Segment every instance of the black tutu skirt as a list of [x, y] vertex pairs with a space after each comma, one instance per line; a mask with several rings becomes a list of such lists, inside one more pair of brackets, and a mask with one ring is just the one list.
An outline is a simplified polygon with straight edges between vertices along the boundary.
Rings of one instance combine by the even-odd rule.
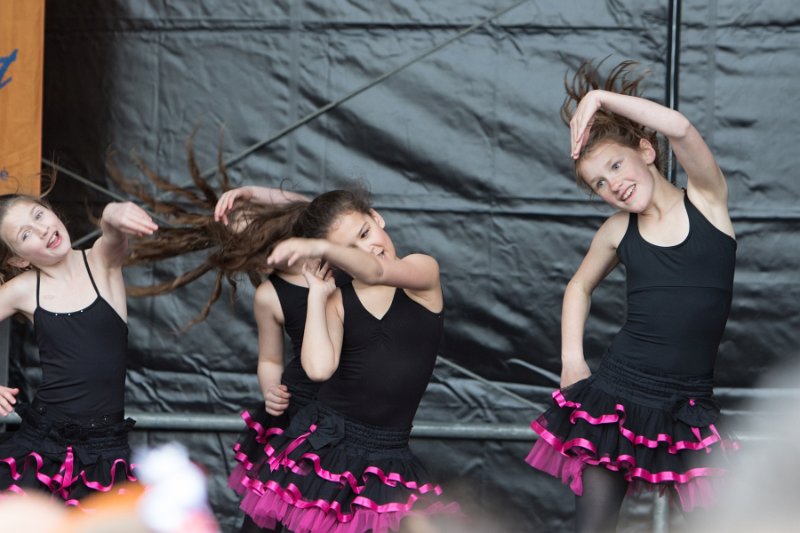
[[254, 465], [239, 481], [239, 491], [244, 494], [241, 507], [259, 527], [275, 528], [278, 521], [294, 532], [316, 532], [357, 533], [368, 531], [379, 533], [397, 529], [402, 518], [414, 514], [460, 513], [457, 504], [444, 502], [441, 497], [442, 488], [430, 482], [429, 474], [408, 448], [410, 428], [396, 429], [370, 426], [346, 418], [314, 401], [294, 416], [286, 429], [275, 427], [260, 430], [264, 462]]
[[16, 409], [22, 420], [21, 425], [7, 441], [0, 445], [0, 491], [7, 493], [24, 493], [28, 490], [45, 491], [62, 500], [68, 505], [78, 506], [80, 499], [92, 493], [113, 491], [115, 484], [127, 481], [136, 481], [130, 461], [130, 450], [127, 435], [135, 423], [131, 418], [125, 419], [122, 412], [82, 416], [68, 415], [57, 411], [51, 407], [34, 401], [33, 405], [19, 404]]
[[643, 489], [669, 490], [677, 499], [684, 510], [714, 505], [714, 480], [725, 473], [723, 466], [727, 461], [727, 451], [738, 449], [738, 443], [722, 435], [716, 426], [721, 411], [713, 398], [711, 376], [693, 376], [669, 374], [649, 369], [636, 368], [606, 356], [597, 372], [590, 377], [553, 393], [555, 405], [532, 422], [531, 427], [540, 436], [526, 459], [531, 466], [560, 478], [578, 495], [582, 494], [582, 471], [588, 466], [600, 466], [623, 473], [631, 492]]
[[312, 382], [307, 385], [291, 383], [287, 385], [291, 394], [291, 400], [286, 411], [277, 417], [266, 412], [264, 404], [260, 403], [241, 413], [241, 418], [245, 421], [246, 428], [240, 435], [233, 449], [236, 465], [228, 479], [228, 486], [240, 496], [244, 496], [247, 492], [242, 482], [245, 477], [257, 475], [258, 468], [263, 468], [267, 465], [264, 447], [269, 436], [285, 429], [294, 415], [313, 401], [318, 385]]

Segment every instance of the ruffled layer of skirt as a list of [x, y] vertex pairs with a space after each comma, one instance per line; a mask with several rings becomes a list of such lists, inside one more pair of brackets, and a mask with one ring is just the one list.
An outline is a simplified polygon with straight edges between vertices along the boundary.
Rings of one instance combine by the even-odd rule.
[[606, 359], [596, 374], [571, 386], [553, 393], [555, 405], [531, 423], [531, 427], [540, 436], [525, 460], [532, 466], [559, 478], [578, 495], [583, 494], [582, 473], [587, 466], [599, 466], [622, 473], [633, 491], [645, 489], [670, 490], [684, 510], [713, 505], [715, 497], [714, 480], [725, 473], [728, 451], [738, 449], [738, 444], [720, 433], [715, 424], [720, 410], [712, 398], [712, 385], [709, 377], [675, 376], [635, 368]]
[[402, 519], [408, 516], [459, 512], [457, 504], [444, 502], [440, 485], [430, 482], [429, 474], [407, 447], [410, 428], [396, 429], [372, 427], [344, 418], [335, 412], [313, 403], [296, 415], [285, 430], [275, 427], [254, 429], [263, 441], [264, 461], [228, 480], [239, 485], [234, 489], [244, 494], [241, 507], [260, 527], [274, 527], [278, 521], [295, 532], [323, 531], [340, 533], [381, 532], [397, 529]]
[[34, 407], [23, 405], [16, 408], [22, 419], [22, 424], [9, 440], [0, 445], [0, 493], [25, 493], [30, 490], [48, 492], [68, 505], [77, 506], [82, 498], [92, 493], [113, 491], [116, 484], [136, 480], [131, 463], [127, 435], [135, 423], [132, 419], [124, 419], [120, 413], [81, 418], [56, 414], [40, 404]]

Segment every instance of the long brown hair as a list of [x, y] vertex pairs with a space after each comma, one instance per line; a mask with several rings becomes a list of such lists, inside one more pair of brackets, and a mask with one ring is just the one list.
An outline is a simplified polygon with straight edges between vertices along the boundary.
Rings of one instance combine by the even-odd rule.
[[[565, 124], [569, 125], [578, 104], [589, 91], [599, 89], [631, 96], [640, 96], [640, 84], [646, 78], [647, 72], [637, 72], [638, 63], [630, 60], [624, 61], [616, 65], [603, 80], [600, 72], [604, 59], [595, 66], [591, 61], [583, 62], [571, 79], [565, 74], [564, 85], [567, 94], [560, 110], [560, 115]], [[579, 158], [575, 161], [576, 181], [580, 186], [588, 187], [577, 173], [578, 166], [584, 156], [602, 143], [611, 142], [634, 149], [639, 151], [641, 138], [649, 141], [656, 153], [655, 161], [658, 169], [663, 175], [666, 167], [665, 148], [661, 143], [657, 133], [632, 120], [606, 110], [601, 109], [596, 112], [593, 123], [590, 129], [588, 141], [582, 146]]]
[[[155, 198], [140, 184], [126, 178], [111, 160], [109, 166], [109, 172], [116, 183], [127, 193], [137, 198], [158, 216], [169, 221], [168, 225], [160, 224], [160, 229], [151, 236], [131, 241], [128, 263], [132, 265], [150, 263], [197, 251], [208, 251], [201, 264], [167, 281], [149, 286], [128, 286], [127, 291], [130, 296], [144, 296], [164, 294], [186, 285], [212, 271], [216, 273], [212, 291], [203, 309], [188, 325], [191, 326], [204, 320], [222, 293], [223, 282], [228, 281], [235, 299], [238, 278], [245, 274], [255, 287], [260, 283], [266, 266], [266, 259], [276, 243], [291, 236], [293, 225], [308, 203], [300, 201], [262, 206], [252, 205], [234, 212], [231, 227], [214, 220], [214, 209], [220, 195], [198, 169], [191, 137], [187, 143], [189, 173], [196, 189], [177, 187], [158, 175], [139, 159], [137, 164], [142, 172], [160, 193], [178, 197], [181, 201], [170, 201]], [[220, 182], [221, 193], [230, 189], [230, 181], [219, 150], [216, 179]]]

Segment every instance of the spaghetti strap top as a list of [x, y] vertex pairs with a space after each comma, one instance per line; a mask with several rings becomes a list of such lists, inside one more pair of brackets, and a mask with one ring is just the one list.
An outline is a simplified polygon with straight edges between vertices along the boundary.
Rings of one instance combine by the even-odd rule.
[[112, 306], [101, 296], [91, 272], [85, 252], [82, 252], [85, 268], [96, 294], [95, 300], [85, 308], [72, 312], [51, 312], [41, 307], [39, 295], [41, 280], [37, 271], [36, 298], [36, 308], [34, 312], [34, 330], [38, 346], [42, 370], [42, 381], [36, 396], [39, 402], [52, 405], [61, 412], [83, 416], [99, 413], [122, 411], [124, 407], [125, 368], [127, 347], [127, 325]]

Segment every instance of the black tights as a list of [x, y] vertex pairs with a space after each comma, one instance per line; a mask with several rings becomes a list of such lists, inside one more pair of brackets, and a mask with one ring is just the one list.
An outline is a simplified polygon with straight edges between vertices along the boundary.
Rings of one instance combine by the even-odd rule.
[[611, 471], [602, 467], [589, 467], [583, 470], [583, 495], [576, 497], [576, 533], [613, 533], [616, 529], [620, 508], [628, 487], [628, 483], [621, 473]]
[[253, 521], [248, 515], [245, 515], [243, 523], [239, 533], [270, 533], [274, 532], [277, 533], [283, 531], [281, 523], [277, 523], [276, 528], [274, 529], [261, 528], [256, 524]]

